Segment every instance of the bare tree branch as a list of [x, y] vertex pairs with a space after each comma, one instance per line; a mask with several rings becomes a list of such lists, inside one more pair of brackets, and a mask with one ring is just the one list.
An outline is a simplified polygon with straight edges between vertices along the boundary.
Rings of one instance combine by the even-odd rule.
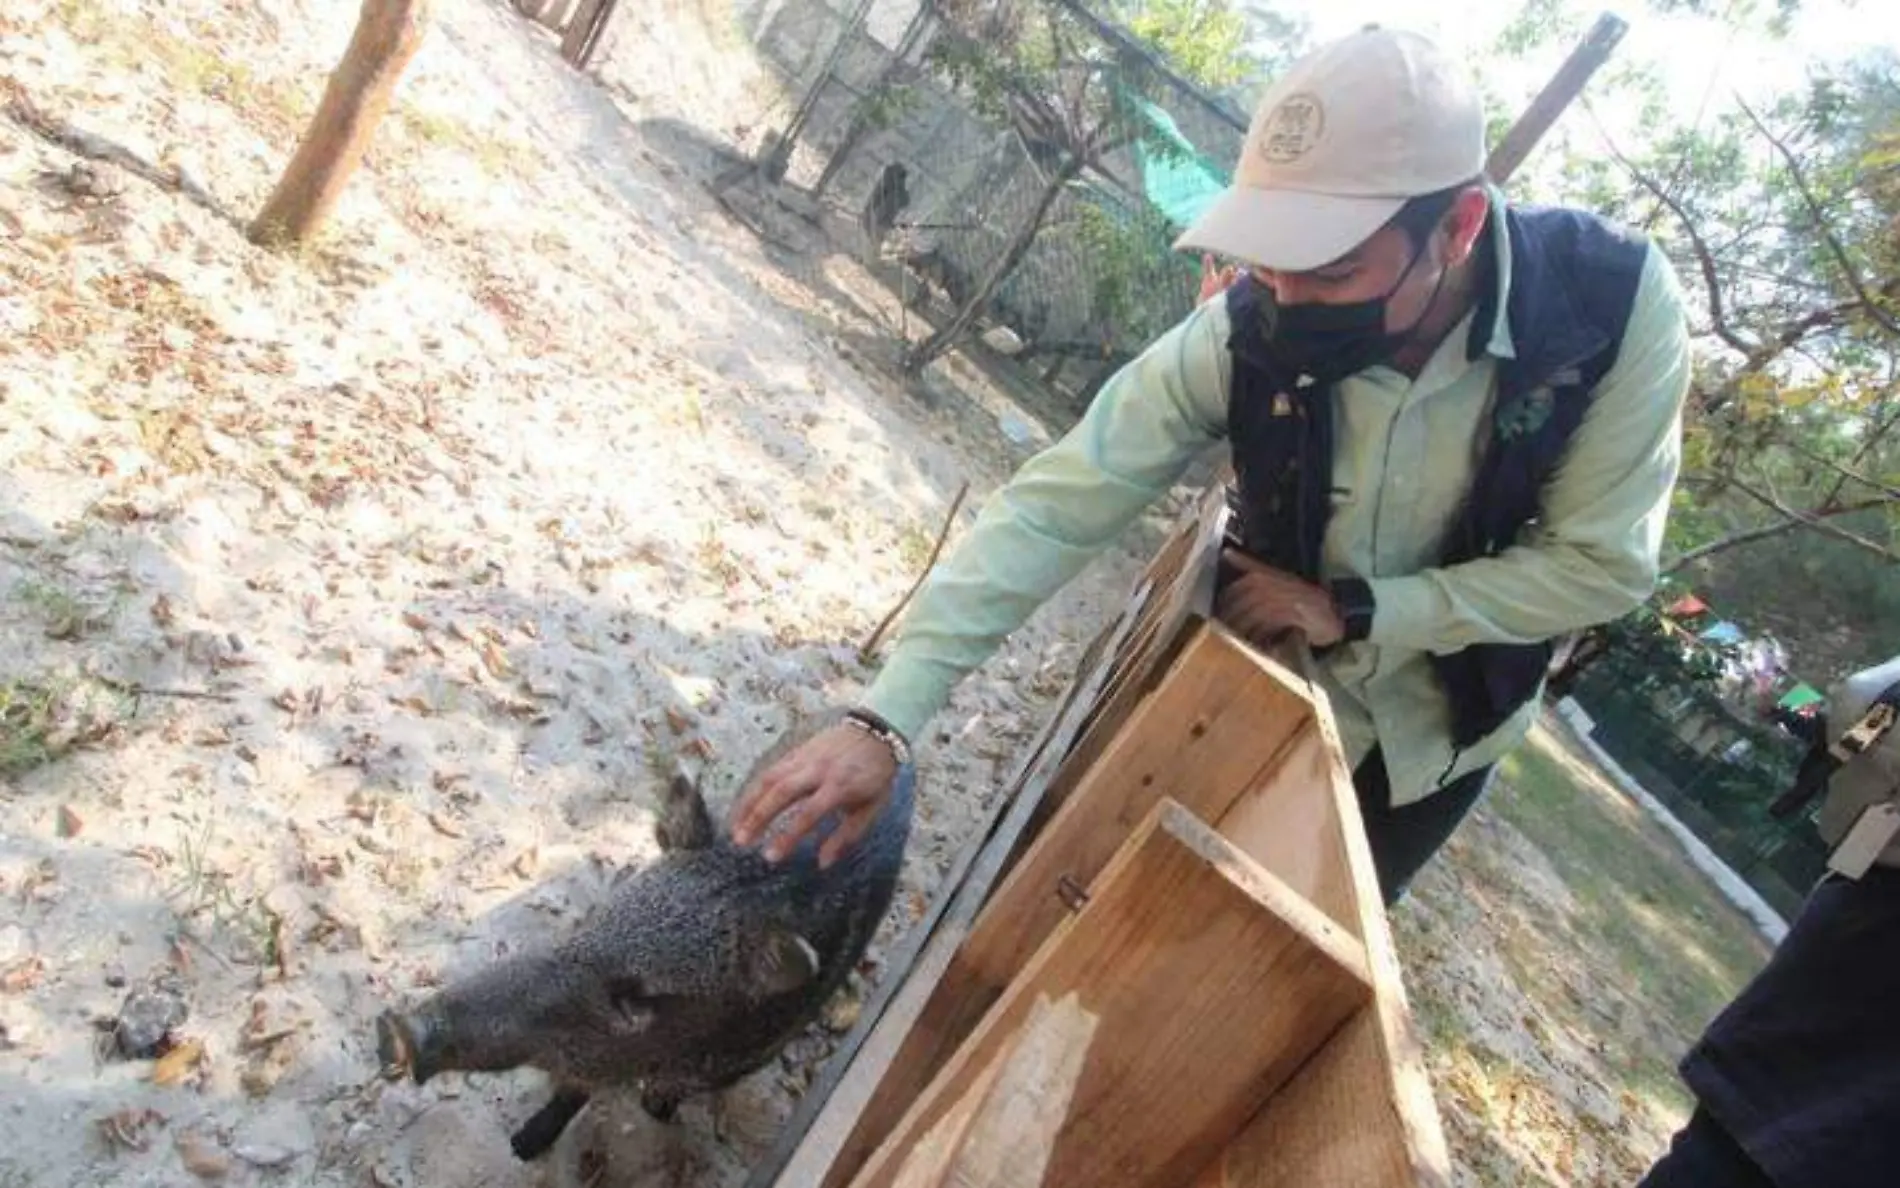
[[1792, 151], [1783, 140], [1773, 134], [1744, 100], [1737, 94], [1736, 102], [1755, 128], [1774, 148], [1782, 159], [1812, 219], [1814, 231], [1821, 236], [1842, 275], [1844, 281], [1857, 297], [1866, 314], [1890, 334], [1900, 335], [1900, 322], [1887, 312], [1868, 290], [1857, 268], [1853, 265]]
[[[1791, 441], [1784, 440], [1781, 444], [1791, 452], [1811, 462], [1833, 471], [1839, 478], [1840, 484], [1852, 482], [1882, 493], [1887, 499], [1881, 501], [1900, 501], [1900, 489], [1858, 472], [1850, 466], [1829, 459]], [[1831, 500], [1823, 504], [1824, 508], [1831, 504]]]
[[[1683, 552], [1671, 561], [1661, 572], [1665, 575], [1673, 574], [1703, 559], [1741, 546], [1788, 533], [1797, 529], [1812, 526], [1809, 519], [1784, 517], [1764, 525], [1741, 531]], [[1810, 513], [1812, 520], [1827, 519], [1883, 506], [1891, 501], [1881, 497]]]
[[1580, 103], [1590, 117], [1608, 152], [1636, 182], [1670, 210], [1688, 238], [1699, 265], [1705, 287], [1713, 332], [1726, 344], [1745, 355], [1753, 352], [1758, 346], [1731, 327], [1727, 319], [1719, 276], [1715, 259], [1694, 221], [1681, 203], [1622, 152], [1586, 98]]
[[[1900, 423], [1900, 402], [1895, 402], [1891, 410], [1882, 408], [1871, 417], [1873, 428], [1863, 436], [1857, 448], [1848, 463], [1848, 467], [1858, 468], [1895, 426]], [[1823, 505], [1831, 506], [1838, 501], [1845, 486], [1850, 479], [1845, 467], [1842, 475], [1836, 481]]]
[[1900, 553], [1880, 544], [1828, 522], [1828, 517], [1792, 508], [1774, 496], [1745, 482], [1738, 477], [1731, 476], [1729, 486], [1775, 511], [1785, 519], [1793, 521], [1818, 533], [1854, 546], [1891, 562], [1900, 562]]

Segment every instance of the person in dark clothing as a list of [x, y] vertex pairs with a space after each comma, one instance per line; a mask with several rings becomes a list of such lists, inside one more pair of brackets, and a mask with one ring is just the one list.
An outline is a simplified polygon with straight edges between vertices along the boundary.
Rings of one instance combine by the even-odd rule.
[[1900, 728], [1900, 657], [1847, 679], [1829, 698], [1831, 728], [1820, 739], [1829, 770], [1814, 786], [1826, 795], [1817, 824], [1833, 850], [1829, 873], [1815, 889], [1767, 966], [1713, 1022], [1685, 1059], [1680, 1072], [1698, 1100], [1694, 1115], [1637, 1188], [1893, 1188], [1900, 1183], [1900, 926]]

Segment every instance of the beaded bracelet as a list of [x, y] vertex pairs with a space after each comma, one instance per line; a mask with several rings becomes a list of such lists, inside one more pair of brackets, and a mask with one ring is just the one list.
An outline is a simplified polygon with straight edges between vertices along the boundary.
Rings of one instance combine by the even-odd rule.
[[847, 712], [843, 720], [845, 724], [857, 729], [885, 744], [891, 751], [900, 767], [910, 764], [912, 758], [910, 746], [901, 733], [879, 716], [863, 709], [854, 709]]

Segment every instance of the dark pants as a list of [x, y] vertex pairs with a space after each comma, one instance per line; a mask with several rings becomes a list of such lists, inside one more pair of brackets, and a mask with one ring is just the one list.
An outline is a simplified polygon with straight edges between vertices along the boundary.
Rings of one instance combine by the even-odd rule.
[[1712, 1022], [1681, 1064], [1682, 1077], [1698, 1101], [1697, 1117], [1642, 1187], [1891, 1188], [1900, 1181], [1900, 913], [1900, 869], [1877, 867], [1858, 880], [1829, 877], [1815, 888], [1767, 965]]
[[1482, 794], [1494, 769], [1487, 767], [1467, 774], [1417, 802], [1397, 808], [1392, 807], [1389, 779], [1381, 751], [1375, 747], [1355, 770], [1353, 778], [1384, 900], [1388, 906], [1398, 901], [1417, 872], [1442, 847]]
[[1636, 1188], [1776, 1188], [1758, 1165], [1754, 1163], [1735, 1140], [1705, 1109], [1698, 1107], [1682, 1130], [1676, 1134], [1668, 1151]]

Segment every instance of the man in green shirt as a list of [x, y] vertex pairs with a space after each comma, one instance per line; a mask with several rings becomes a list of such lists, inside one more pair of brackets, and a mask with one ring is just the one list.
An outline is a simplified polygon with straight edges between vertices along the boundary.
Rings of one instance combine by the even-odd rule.
[[858, 839], [881, 807], [897, 765], [955, 685], [1219, 440], [1232, 445], [1246, 552], [1217, 609], [1231, 628], [1259, 642], [1293, 629], [1314, 649], [1355, 778], [1383, 888], [1393, 900], [1478, 798], [1495, 763], [1527, 735], [1552, 638], [1623, 615], [1650, 594], [1680, 452], [1680, 417], [1691, 369], [1680, 289], [1660, 250], [1583, 212], [1513, 207], [1483, 178], [1484, 116], [1471, 80], [1425, 39], [1373, 27], [1316, 50], [1280, 78], [1253, 119], [1232, 186], [1181, 242], [1249, 266], [1232, 290], [1197, 309], [1108, 382], [1074, 430], [1024, 466], [984, 508], [967, 539], [921, 589], [891, 656], [849, 719], [794, 751], [745, 792], [733, 817], [734, 838], [781, 860], [799, 838], [818, 829], [827, 863]]

